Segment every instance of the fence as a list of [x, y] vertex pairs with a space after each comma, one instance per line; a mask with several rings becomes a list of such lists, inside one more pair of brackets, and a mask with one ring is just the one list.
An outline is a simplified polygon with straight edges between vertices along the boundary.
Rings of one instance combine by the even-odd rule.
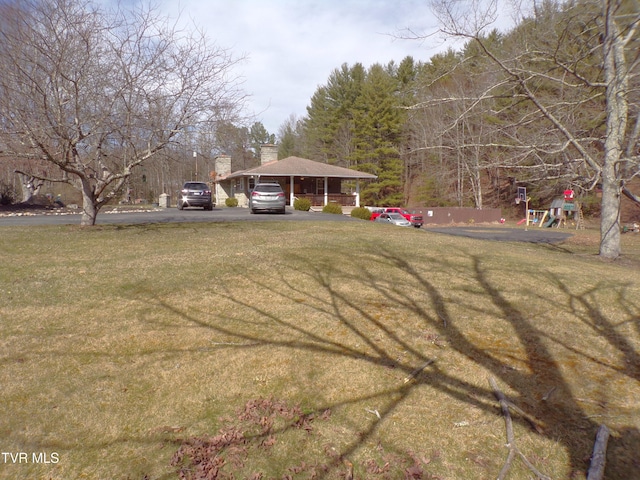
[[500, 221], [502, 214], [501, 210], [496, 208], [478, 209], [472, 208], [450, 207], [423, 207], [414, 209], [406, 209], [410, 212], [423, 214], [424, 225], [433, 224], [442, 224], [463, 223], [467, 224], [474, 223], [491, 223]]

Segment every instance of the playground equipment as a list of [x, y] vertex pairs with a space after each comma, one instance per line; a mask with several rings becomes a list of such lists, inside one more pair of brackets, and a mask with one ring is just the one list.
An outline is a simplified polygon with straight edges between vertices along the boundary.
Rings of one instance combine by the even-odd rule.
[[530, 198], [526, 196], [526, 188], [522, 187], [518, 187], [518, 195], [515, 200], [518, 206], [524, 199], [525, 203], [525, 219], [521, 220], [518, 224], [526, 223], [525, 230], [527, 230], [530, 223], [539, 227], [551, 227], [555, 226], [559, 228], [562, 226], [566, 228], [569, 217], [573, 217], [576, 225], [576, 229], [585, 229], [583, 212], [579, 203], [575, 201], [575, 194], [573, 190], [568, 189], [563, 192], [563, 197], [553, 201], [549, 210], [539, 210], [529, 209], [529, 202]]
[[528, 210], [528, 219], [527, 224], [532, 224], [541, 227], [545, 224], [545, 219], [549, 214], [549, 210]]
[[567, 221], [571, 216], [575, 222], [576, 229], [585, 229], [583, 212], [580, 203], [576, 202], [574, 192], [573, 190], [565, 190], [563, 194], [563, 198], [559, 198], [553, 201], [551, 206], [550, 213], [558, 219], [556, 226], [558, 227], [567, 227]]
[[[529, 222], [530, 219], [529, 214], [529, 204], [530, 198], [527, 196], [526, 187], [517, 187], [517, 195], [515, 199], [516, 205], [519, 205], [523, 200], [525, 203], [525, 220], [526, 222], [525, 227], [525, 231], [528, 230]], [[518, 225], [522, 223], [523, 222], [518, 222]]]

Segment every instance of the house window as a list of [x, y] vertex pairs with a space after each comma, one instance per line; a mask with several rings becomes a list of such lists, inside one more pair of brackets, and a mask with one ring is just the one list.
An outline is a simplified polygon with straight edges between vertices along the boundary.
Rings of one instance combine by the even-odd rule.
[[248, 185], [249, 191], [252, 191], [255, 187], [255, 182], [256, 184], [255, 177], [249, 177], [248, 180]]

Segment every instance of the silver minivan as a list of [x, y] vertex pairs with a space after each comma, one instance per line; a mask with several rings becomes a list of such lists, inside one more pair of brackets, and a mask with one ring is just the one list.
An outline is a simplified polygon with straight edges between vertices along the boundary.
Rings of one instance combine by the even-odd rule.
[[282, 187], [277, 183], [258, 183], [252, 191], [249, 198], [249, 207], [251, 213], [255, 213], [258, 211], [270, 211], [285, 214], [286, 197]]

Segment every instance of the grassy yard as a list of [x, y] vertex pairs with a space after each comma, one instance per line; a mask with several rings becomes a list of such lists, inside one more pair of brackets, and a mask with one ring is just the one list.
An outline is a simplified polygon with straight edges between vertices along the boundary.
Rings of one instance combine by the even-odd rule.
[[[597, 231], [580, 231], [568, 242], [557, 246], [486, 242], [368, 223], [249, 222], [229, 224], [0, 228], [0, 479], [162, 479], [193, 478], [206, 471], [213, 478], [279, 478], [367, 479], [402, 478], [495, 479], [507, 458], [505, 421], [489, 381], [490, 377], [517, 408], [511, 408], [517, 447], [536, 469], [553, 479], [585, 478], [596, 430], [604, 422], [612, 430], [607, 459], [607, 479], [640, 479], [640, 234], [623, 235], [624, 259], [608, 264], [597, 259]], [[524, 461], [517, 457], [507, 478], [534, 478]]]

